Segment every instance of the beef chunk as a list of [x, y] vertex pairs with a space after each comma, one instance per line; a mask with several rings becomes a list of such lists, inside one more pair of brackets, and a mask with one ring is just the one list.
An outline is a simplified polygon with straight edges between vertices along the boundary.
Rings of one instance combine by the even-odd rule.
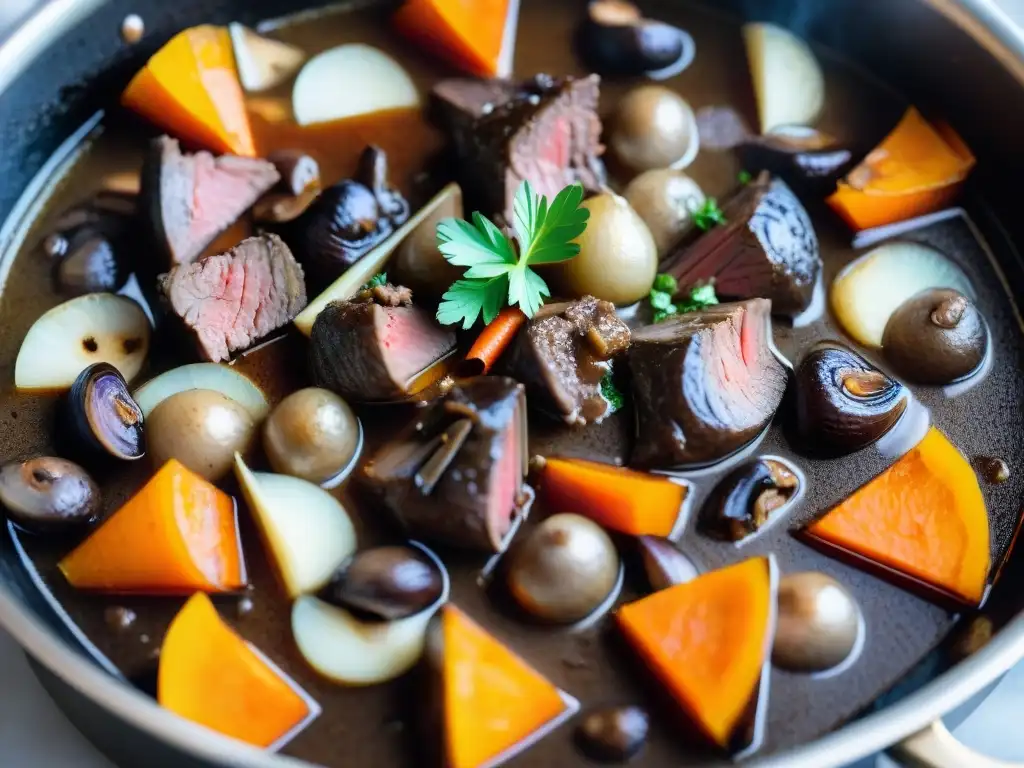
[[514, 375], [526, 384], [532, 401], [573, 425], [601, 422], [613, 410], [602, 392], [602, 381], [610, 369], [609, 360], [627, 348], [630, 342], [630, 329], [618, 317], [612, 304], [588, 296], [574, 303], [549, 305], [537, 313], [517, 339], [513, 351], [511, 364]]
[[773, 353], [769, 344], [771, 302], [763, 298], [743, 302], [716, 305], [700, 311], [674, 316], [661, 323], [635, 330], [628, 355], [638, 430], [631, 463], [643, 467], [668, 467], [709, 463], [721, 459], [749, 442], [768, 425], [781, 401], [787, 383], [787, 371]]
[[674, 275], [681, 286], [691, 286], [714, 278], [716, 292], [721, 296], [734, 299], [768, 298], [776, 314], [794, 316], [809, 306], [821, 267], [817, 237], [807, 212], [785, 182], [764, 173], [746, 186], [724, 206], [727, 224], [713, 229], [669, 257], [662, 270]]
[[412, 537], [491, 554], [505, 549], [516, 524], [527, 513], [533, 493], [523, 483], [526, 466], [527, 429], [525, 396], [522, 385], [508, 377], [484, 376], [463, 380], [452, 388], [447, 395], [424, 410], [394, 440], [383, 446], [363, 469], [363, 480]]
[[512, 204], [515, 193], [523, 180], [529, 180], [537, 192], [551, 198], [569, 184], [579, 181], [588, 192], [598, 192], [604, 179], [604, 168], [599, 158], [605, 148], [600, 144], [601, 124], [597, 112], [599, 93], [599, 76], [554, 78], [546, 74], [520, 83], [458, 79], [441, 81], [432, 92], [436, 119], [453, 138], [461, 175], [460, 182], [471, 204], [490, 214], [501, 214], [507, 223], [512, 221]]
[[306, 306], [307, 300], [303, 271], [283, 241], [275, 235], [263, 235], [247, 239], [226, 253], [206, 258], [196, 263], [178, 265], [159, 279], [161, 290], [168, 300], [173, 311], [195, 337], [202, 357], [213, 362], [229, 359], [232, 353], [246, 349], [276, 329], [288, 323]]
[[357, 402], [393, 401], [414, 394], [431, 381], [423, 373], [449, 355], [455, 349], [456, 339], [453, 332], [438, 325], [430, 313], [411, 304], [412, 293], [407, 288], [388, 285], [365, 290], [351, 300], [332, 302], [317, 316], [311, 333], [310, 352], [313, 377], [316, 384]]
[[177, 140], [162, 136], [152, 142], [144, 164], [141, 187], [141, 197], [148, 212], [149, 224], [155, 244], [162, 254], [162, 263], [154, 267], [153, 273], [178, 265], [194, 262], [217, 236], [229, 227], [280, 179], [279, 173], [273, 164], [265, 160], [227, 155], [216, 157], [204, 151], [193, 154], [182, 153]]

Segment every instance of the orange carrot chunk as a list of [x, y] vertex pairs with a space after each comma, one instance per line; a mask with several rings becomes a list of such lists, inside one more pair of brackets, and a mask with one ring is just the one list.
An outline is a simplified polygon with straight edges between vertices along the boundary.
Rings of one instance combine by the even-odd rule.
[[650, 535], [666, 537], [672, 533], [680, 516], [682, 505], [687, 493], [687, 488], [664, 477], [623, 468], [577, 459], [547, 458], [542, 475], [541, 492], [543, 503], [550, 512], [571, 512], [588, 517], [606, 528], [630, 535]]
[[889, 224], [938, 210], [952, 202], [975, 163], [975, 158], [961, 138], [946, 124], [931, 126], [914, 107], [910, 107], [896, 127], [838, 186], [827, 202], [853, 229], [858, 230]]
[[399, 32], [454, 66], [470, 74], [482, 77], [506, 77], [510, 75], [512, 52], [518, 17], [518, 0], [408, 0], [392, 18]]
[[940, 431], [933, 427], [916, 447], [801, 533], [815, 543], [829, 550], [849, 553], [864, 562], [881, 566], [881, 575], [903, 586], [926, 586], [965, 604], [978, 605], [983, 596], [990, 567], [989, 523], [984, 500], [975, 473], [968, 462]]
[[203, 25], [182, 31], [162, 47], [133, 79], [122, 95], [123, 104], [183, 141], [214, 152], [248, 156], [256, 155], [243, 95], [236, 68], [229, 33], [225, 28]]
[[319, 714], [319, 708], [313, 700], [267, 661], [223, 621], [206, 595], [198, 592], [185, 605], [171, 623], [162, 646], [158, 674], [158, 702], [165, 708], [185, 718], [223, 734], [260, 747], [276, 747]]
[[451, 603], [442, 607], [443, 662], [442, 666], [445, 745], [445, 765], [449, 768], [474, 768], [496, 764], [511, 751], [531, 739], [540, 737], [574, 711], [575, 702], [567, 698], [550, 682], [485, 631]]
[[173, 459], [164, 464], [150, 481], [58, 565], [69, 582], [77, 588], [120, 593], [189, 594], [196, 591], [223, 592], [242, 588], [246, 584], [234, 499]]
[[774, 568], [768, 558], [758, 557], [703, 575], [687, 583], [676, 585], [620, 608], [614, 615], [628, 642], [698, 730], [715, 745], [732, 753], [750, 746], [750, 703], [756, 700], [767, 673], [773, 634], [775, 591]]

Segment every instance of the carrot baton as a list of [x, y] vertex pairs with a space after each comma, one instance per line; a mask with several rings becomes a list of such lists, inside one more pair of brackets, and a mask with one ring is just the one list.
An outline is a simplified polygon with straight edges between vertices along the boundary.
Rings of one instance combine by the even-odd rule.
[[510, 307], [503, 310], [485, 327], [471, 347], [458, 372], [465, 376], [482, 375], [488, 373], [515, 337], [528, 318], [518, 307]]

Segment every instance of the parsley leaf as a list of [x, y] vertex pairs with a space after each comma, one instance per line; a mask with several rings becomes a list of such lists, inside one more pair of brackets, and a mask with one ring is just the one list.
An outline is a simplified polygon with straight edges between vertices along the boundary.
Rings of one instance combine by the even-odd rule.
[[387, 284], [387, 272], [382, 272], [376, 274], [360, 288], [360, 291], [369, 290], [375, 287]]
[[513, 200], [513, 221], [514, 241], [478, 212], [473, 213], [471, 222], [457, 219], [444, 219], [437, 226], [438, 248], [448, 263], [468, 268], [443, 296], [437, 314], [438, 321], [446, 325], [459, 324], [468, 330], [481, 315], [488, 324], [504, 306], [519, 306], [528, 317], [532, 317], [551, 294], [546, 282], [530, 266], [566, 261], [578, 255], [580, 248], [574, 241], [585, 230], [590, 211], [580, 207], [583, 199], [582, 185], [574, 184], [562, 189], [550, 204], [545, 196], [536, 194], [529, 183], [524, 180]]
[[748, 185], [752, 180], [752, 176], [750, 172], [746, 170], [742, 170], [738, 173], [737, 178], [738, 182], [742, 185]]
[[717, 225], [722, 225], [727, 223], [727, 219], [718, 204], [716, 198], [707, 198], [704, 203], [697, 207], [692, 212], [692, 216], [694, 224], [703, 231], [708, 231]]
[[615, 413], [623, 407], [625, 399], [623, 394], [614, 383], [612, 367], [610, 365], [600, 383], [600, 390], [601, 396], [607, 401], [609, 408], [609, 413]]
[[649, 301], [653, 310], [653, 323], [658, 323], [674, 315], [694, 311], [719, 303], [712, 282], [694, 287], [688, 294], [677, 299], [678, 285], [674, 277], [668, 274], [657, 274], [649, 296]]

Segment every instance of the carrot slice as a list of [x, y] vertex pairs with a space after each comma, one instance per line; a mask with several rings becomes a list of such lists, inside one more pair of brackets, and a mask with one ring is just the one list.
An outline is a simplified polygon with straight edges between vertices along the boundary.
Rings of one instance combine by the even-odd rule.
[[129, 84], [122, 96], [122, 103], [180, 139], [218, 153], [255, 156], [255, 149], [241, 86], [238, 77], [229, 33], [226, 28], [203, 25], [184, 30], [163, 46]]
[[576, 703], [561, 693], [554, 685], [484, 630], [452, 604], [446, 604], [442, 609], [440, 622], [443, 641], [443, 685], [445, 748], [445, 765], [449, 768], [472, 768], [496, 764], [513, 750], [547, 733], [575, 711]]
[[946, 206], [955, 198], [961, 184], [975, 164], [975, 159], [969, 148], [949, 125], [932, 126], [911, 106], [894, 129], [839, 185], [826, 202], [856, 230], [879, 226], [925, 214]]
[[205, 594], [197, 593], [185, 605], [170, 624], [161, 649], [157, 688], [159, 703], [170, 711], [225, 735], [262, 747], [277, 746], [319, 714], [319, 706], [226, 624]]
[[487, 374], [513, 340], [528, 318], [518, 307], [508, 307], [501, 311], [481, 332], [467, 354], [460, 369], [465, 376]]
[[802, 532], [813, 543], [820, 544], [829, 551], [851, 554], [862, 563], [881, 566], [881, 574], [903, 586], [923, 586], [971, 606], [981, 603], [990, 567], [989, 523], [984, 500], [975, 473], [968, 462], [940, 431], [933, 427], [914, 449]]
[[604, 527], [630, 535], [651, 535], [666, 537], [670, 535], [679, 520], [687, 488], [664, 477], [579, 459], [547, 458], [542, 476], [541, 497], [550, 512], [571, 512], [588, 517]]
[[518, 0], [408, 0], [393, 16], [393, 22], [400, 32], [436, 55], [468, 73], [482, 77], [508, 77], [511, 73], [512, 48], [518, 16]]
[[[692, 581], [662, 590], [617, 610], [615, 618], [630, 644], [700, 732], [718, 746], [732, 752], [750, 746], [749, 714], [751, 702], [759, 698], [761, 686], [767, 683], [768, 663], [774, 630], [775, 570], [769, 558], [760, 557], [702, 575]], [[756, 707], [759, 716], [765, 708]]]
[[58, 565], [69, 582], [77, 588], [123, 593], [171, 594], [190, 594], [195, 591], [220, 592], [238, 589], [246, 584], [234, 499], [173, 459], [164, 464], [151, 480]]

